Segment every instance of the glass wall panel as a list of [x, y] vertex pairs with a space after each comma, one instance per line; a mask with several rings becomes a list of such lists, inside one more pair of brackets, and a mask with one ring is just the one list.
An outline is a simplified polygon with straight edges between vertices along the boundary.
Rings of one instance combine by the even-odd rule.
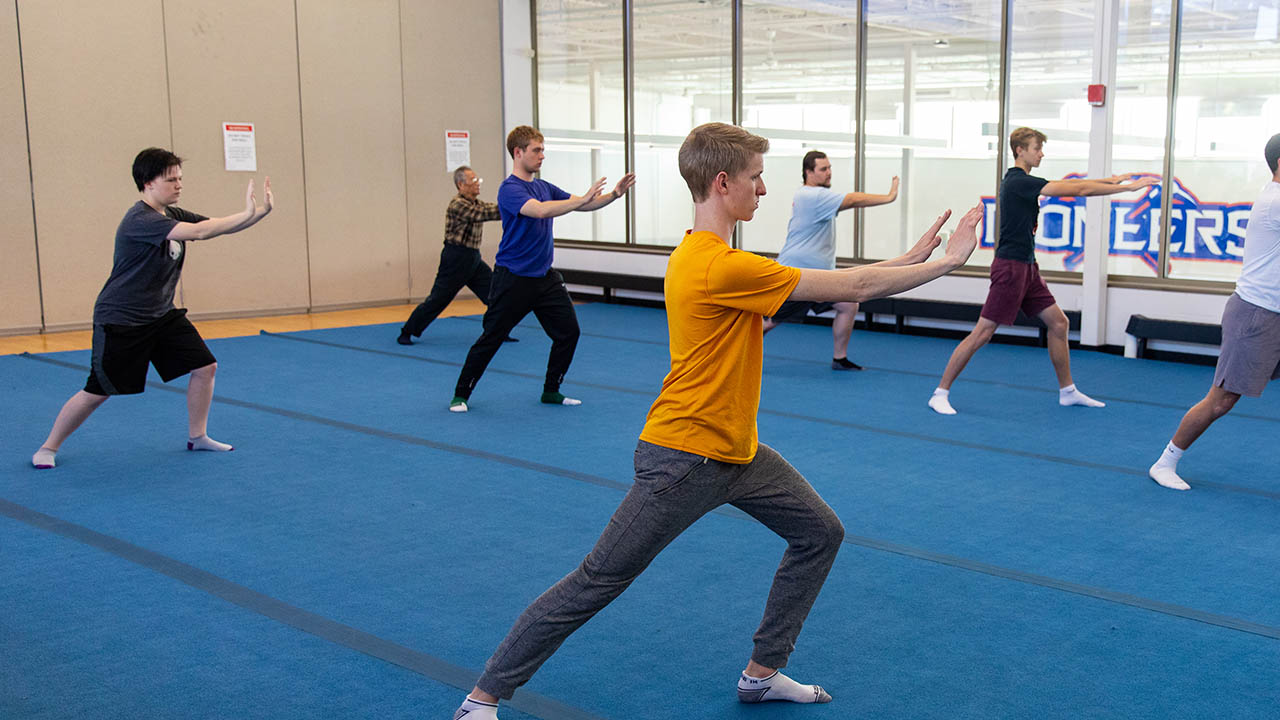
[[1175, 131], [1173, 203], [1170, 210], [1172, 225], [1167, 276], [1171, 278], [1235, 281], [1240, 272], [1245, 227], [1253, 201], [1270, 176], [1262, 156], [1266, 140], [1280, 128], [1280, 79], [1276, 76], [1280, 61], [1280, 15], [1275, 4], [1250, 0], [1216, 0], [1212, 4], [1187, 2], [1183, 5]]
[[[984, 196], [994, 195], [999, 144], [995, 135], [999, 120], [1001, 3], [997, 0], [931, 0], [906, 4], [889, 0], [868, 0], [867, 94], [866, 193], [887, 193], [894, 176], [900, 177], [901, 187], [897, 203], [865, 210], [863, 256], [874, 260], [894, 257], [905, 251], [944, 209], [951, 208], [957, 217]], [[989, 264], [990, 251], [974, 255], [973, 264]]]
[[[810, 149], [825, 152], [833, 164], [832, 189], [845, 194], [854, 190], [854, 151], [858, 0], [831, 0], [818, 6], [806, 0], [783, 0], [772, 2], [743, 0], [743, 127], [770, 140], [770, 152], [765, 156], [765, 180], [767, 191], [753, 220], [741, 228], [742, 248], [758, 252], [778, 252], [785, 241], [794, 191], [803, 184], [802, 158]], [[853, 212], [846, 211], [837, 215], [837, 256], [853, 257]]]
[[[1116, 81], [1108, 99], [1114, 106], [1112, 169], [1113, 173], [1139, 173], [1162, 176], [1167, 123], [1170, 26], [1172, 6], [1171, 0], [1121, 0], [1118, 31]], [[1112, 196], [1108, 270], [1110, 274], [1152, 278], [1158, 275], [1161, 234], [1159, 189]], [[1077, 201], [1080, 213], [1085, 205], [1082, 198]]]
[[[1044, 160], [1033, 174], [1051, 180], [1087, 175], [1091, 110], [1085, 92], [1092, 79], [1093, 42], [1097, 29], [1094, 0], [1018, 0], [1013, 3], [1011, 41], [1009, 113], [1011, 130], [1025, 125], [1047, 134]], [[1084, 256], [1083, 205], [1076, 211], [1074, 199], [1041, 198], [1041, 215], [1036, 238], [1036, 256], [1042, 270], [1079, 271]], [[1000, 139], [1000, 150], [1006, 154], [1006, 168], [1013, 165], [1007, 137]], [[993, 233], [987, 232], [982, 242], [985, 248], [992, 249]], [[994, 204], [994, 195], [986, 202]]]
[[[546, 157], [540, 177], [573, 194], [581, 194], [601, 175], [610, 178], [606, 191], [625, 173], [622, 11], [621, 0], [540, 0], [536, 3], [538, 123], [545, 137]], [[616, 201], [598, 212], [569, 214], [556, 219], [554, 227], [556, 239], [625, 243], [626, 239], [626, 202]]]
[[711, 121], [732, 122], [732, 8], [728, 2], [701, 2], [697, 0], [635, 0], [633, 6], [634, 28], [635, 95], [634, 100], [636, 129], [635, 148], [637, 183], [635, 192], [637, 244], [675, 246], [692, 225], [693, 207], [687, 187], [678, 171], [677, 150], [692, 127]]

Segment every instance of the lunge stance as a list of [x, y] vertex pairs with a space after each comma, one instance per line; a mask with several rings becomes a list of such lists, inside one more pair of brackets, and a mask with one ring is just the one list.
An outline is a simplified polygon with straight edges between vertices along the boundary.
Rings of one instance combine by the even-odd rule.
[[595, 211], [618, 199], [634, 185], [634, 174], [625, 174], [609, 194], [600, 194], [606, 178], [599, 178], [582, 196], [574, 196], [535, 176], [544, 161], [543, 135], [530, 126], [518, 126], [509, 133], [506, 144], [513, 159], [513, 172], [500, 186], [497, 197], [503, 229], [481, 335], [470, 349], [456, 385], [449, 409], [454, 412], [467, 412], [471, 393], [507, 335], [531, 311], [552, 341], [541, 402], [559, 405], [581, 405], [580, 401], [558, 392], [573, 358], [580, 332], [574, 308], [560, 273], [552, 269], [553, 251], [552, 219], [573, 211]]
[[174, 308], [173, 299], [184, 261], [187, 241], [205, 240], [247, 229], [267, 215], [274, 205], [269, 178], [264, 182], [264, 205], [256, 204], [253, 179], [249, 180], [242, 212], [213, 219], [176, 207], [182, 189], [182, 160], [167, 149], [149, 148], [137, 154], [131, 171], [141, 198], [127, 212], [116, 230], [113, 269], [94, 306], [91, 371], [85, 386], [64, 404], [46, 441], [31, 459], [35, 468], [53, 468], [61, 445], [109, 396], [143, 393], [149, 363], [154, 365], [164, 382], [191, 373], [186, 393], [189, 424], [187, 450], [230, 451], [232, 446], [209, 438], [207, 426], [217, 363], [183, 309]]
[[1246, 230], [1243, 265], [1234, 294], [1227, 300], [1222, 319], [1222, 344], [1212, 384], [1206, 396], [1186, 412], [1173, 437], [1149, 472], [1150, 477], [1164, 487], [1186, 491], [1191, 487], [1177, 474], [1177, 465], [1182, 455], [1212, 423], [1229, 412], [1242, 395], [1258, 398], [1269, 381], [1280, 377], [1280, 133], [1271, 137], [1265, 147], [1264, 156], [1272, 176], [1253, 205]]
[[[397, 342], [402, 345], [411, 345], [452, 301], [463, 287], [468, 287], [487, 307], [493, 270], [482, 259], [479, 248], [482, 242], [483, 222], [501, 219], [497, 204], [479, 200], [479, 194], [482, 181], [469, 166], [460, 166], [454, 171], [453, 178], [458, 192], [446, 208], [444, 239], [436, 277], [429, 295], [414, 309], [398, 335]], [[516, 341], [508, 336], [507, 341]]]
[[[832, 165], [826, 154], [812, 149], [802, 159], [803, 185], [794, 194], [786, 241], [776, 261], [790, 267], [832, 270], [836, 269], [836, 217], [839, 212], [853, 208], [869, 207], [891, 203], [898, 197], [899, 177], [893, 177], [889, 192], [882, 195], [856, 192], [842, 193], [831, 190]], [[858, 310], [858, 303], [824, 303], [787, 301], [774, 316], [765, 319], [763, 329], [766, 334], [783, 322], [803, 320], [809, 310], [819, 314], [834, 309], [836, 316], [832, 321], [833, 353], [831, 364], [833, 370], [863, 370], [861, 366], [848, 359], [848, 347]]]
[[998, 200], [1000, 223], [999, 243], [990, 270], [991, 285], [977, 325], [952, 353], [939, 384], [928, 402], [929, 407], [940, 414], [953, 415], [957, 413], [950, 403], [949, 394], [952, 384], [976, 352], [990, 340], [999, 326], [1013, 324], [1020, 309], [1029, 317], [1039, 317], [1046, 327], [1049, 354], [1059, 384], [1059, 404], [1065, 406], [1105, 407], [1104, 403], [1087, 396], [1076, 388], [1071, 374], [1068, 336], [1069, 322], [1041, 277], [1034, 255], [1040, 196], [1094, 196], [1133, 191], [1155, 184], [1156, 178], [1146, 177], [1127, 183], [1121, 182], [1133, 174], [1119, 175], [1100, 180], [1070, 179], [1051, 181], [1030, 175], [1031, 170], [1039, 166], [1044, 156], [1043, 145], [1047, 138], [1039, 131], [1025, 127], [1014, 130], [1009, 137], [1015, 163], [1000, 184]]
[[727, 244], [735, 222], [751, 220], [765, 189], [762, 176], [768, 141], [731, 124], [711, 123], [694, 128], [680, 148], [677, 162], [696, 205], [693, 226], [670, 256], [664, 283], [672, 366], [650, 411], [636, 450], [634, 483], [584, 562], [539, 597], [523, 613], [487, 663], [483, 675], [455, 714], [455, 720], [495, 719], [499, 698], [510, 698], [577, 628], [621, 594], [663, 548], [703, 515], [726, 503], [742, 509], [788, 541], [755, 637], [753, 653], [737, 683], [738, 699], [749, 703], [777, 700], [805, 703], [830, 702], [830, 695], [817, 685], [799, 683], [782, 674], [802, 626], [833, 563], [845, 533], [840, 520], [801, 475], [776, 452], [756, 439], [763, 357], [762, 317], [775, 313], [784, 301], [855, 301], [888, 295], [920, 285], [962, 265], [974, 249], [981, 205], [966, 213], [941, 259], [928, 261], [947, 213], [940, 217], [909, 253], [904, 267], [866, 267], [837, 271], [792, 269]]

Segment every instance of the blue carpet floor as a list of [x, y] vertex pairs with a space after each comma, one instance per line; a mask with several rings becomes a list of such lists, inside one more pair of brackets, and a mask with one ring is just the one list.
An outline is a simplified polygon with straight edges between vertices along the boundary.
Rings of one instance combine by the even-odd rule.
[[[220, 365], [210, 434], [238, 446], [230, 455], [185, 452], [184, 380], [107, 403], [65, 444], [55, 471], [35, 472], [27, 464], [64, 400], [83, 383], [88, 352], [0, 357], [0, 645], [0, 718], [446, 718], [524, 605], [582, 560], [630, 483], [634, 442], [667, 368], [665, 315], [648, 308], [588, 304], [577, 309], [584, 333], [563, 391], [585, 402], [571, 409], [538, 404], [549, 342], [530, 317], [498, 354], [462, 416], [446, 410], [461, 362], [479, 330], [478, 317], [439, 320], [414, 347], [396, 346], [393, 325], [210, 341]], [[1079, 352], [1072, 354], [1077, 385], [1109, 404], [1106, 409], [1061, 408], [1045, 350], [998, 344], [982, 349], [952, 390], [957, 417], [940, 417], [924, 407], [955, 341], [858, 331], [850, 355], [869, 369], [840, 374], [829, 370], [830, 330], [800, 325], [778, 329], [767, 338], [759, 437], [792, 461], [842, 517], [849, 537], [792, 656], [791, 675], [823, 684], [836, 699], [829, 706], [739, 706], [732, 687], [747, 655], [783, 541], [730, 507], [708, 516], [670, 546], [625, 595], [572, 637], [504, 712], [506, 718], [1270, 718], [1280, 704], [1280, 533], [1280, 447], [1268, 441], [1280, 426], [1280, 391], [1241, 404], [1207, 433], [1179, 466], [1193, 492], [1164, 491], [1144, 476], [1188, 406], [1203, 396], [1213, 369]]]

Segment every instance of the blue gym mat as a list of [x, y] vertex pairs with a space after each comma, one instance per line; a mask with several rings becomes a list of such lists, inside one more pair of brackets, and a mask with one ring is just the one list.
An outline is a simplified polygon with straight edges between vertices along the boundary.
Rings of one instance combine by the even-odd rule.
[[[184, 380], [108, 402], [65, 444], [54, 471], [36, 472], [28, 464], [62, 403], [84, 382], [89, 352], [0, 357], [6, 411], [0, 419], [0, 633], [0, 718], [447, 718], [526, 603], [581, 561], [630, 484], [636, 437], [668, 367], [665, 316], [657, 309], [598, 304], [578, 307], [583, 336], [563, 391], [585, 402], [575, 409], [538, 403], [549, 343], [530, 316], [495, 358], [463, 416], [446, 411], [461, 362], [480, 329], [477, 316], [437, 320], [411, 348], [395, 344], [395, 326], [372, 326], [209, 341], [220, 362], [210, 433], [237, 446], [231, 454], [186, 453]], [[831, 372], [829, 328], [788, 324], [767, 336], [759, 434], [803, 473], [844, 520], [848, 540], [799, 639], [788, 674], [826, 687], [836, 700], [826, 706], [741, 706], [733, 693], [784, 542], [731, 507], [709, 515], [671, 545], [621, 598], [574, 635], [502, 712], [504, 718], [1267, 718], [1280, 706], [1280, 536], [1274, 531], [1280, 504], [1280, 448], [1266, 440], [1280, 427], [1280, 392], [1242, 401], [1189, 451], [1179, 470], [1195, 488], [1183, 494], [1158, 488], [1145, 474], [1185, 412], [1208, 389], [1212, 368], [1073, 352], [1075, 382], [1107, 409], [1059, 408], [1052, 367], [1041, 348], [995, 344], [981, 350], [952, 389], [958, 416], [939, 417], [924, 406], [956, 341], [858, 331], [849, 354], [867, 371]]]

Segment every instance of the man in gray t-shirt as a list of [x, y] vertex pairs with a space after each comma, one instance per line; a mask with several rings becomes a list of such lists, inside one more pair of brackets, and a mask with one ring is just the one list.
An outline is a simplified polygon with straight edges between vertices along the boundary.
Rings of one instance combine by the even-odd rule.
[[[776, 261], [790, 267], [827, 270], [836, 270], [835, 227], [838, 212], [852, 208], [877, 206], [893, 202], [897, 198], [899, 179], [894, 176], [889, 193], [882, 195], [853, 192], [845, 194], [831, 190], [832, 167], [827, 155], [821, 151], [811, 150], [802, 159], [802, 173], [804, 184], [795, 194], [785, 243]], [[848, 346], [858, 309], [858, 303], [840, 302], [830, 303], [797, 302], [787, 301], [776, 315], [766, 319], [763, 327], [766, 334], [782, 322], [803, 320], [810, 309], [818, 314], [834, 309], [837, 314], [832, 324], [833, 338], [832, 368], [836, 370], [862, 370], [861, 366], [847, 359]]]
[[233, 446], [211, 439], [207, 434], [207, 420], [213, 392], [216, 361], [183, 310], [173, 307], [174, 294], [185, 258], [186, 243], [241, 231], [255, 224], [272, 210], [273, 198], [268, 177], [264, 183], [264, 205], [256, 202], [253, 179], [249, 181], [242, 212], [213, 219], [176, 207], [182, 188], [181, 158], [166, 150], [151, 147], [137, 154], [131, 171], [141, 199], [127, 211], [116, 231], [113, 270], [98, 297], [94, 309], [91, 372], [83, 390], [77, 392], [63, 406], [46, 441], [31, 459], [35, 468], [54, 468], [57, 451], [66, 438], [111, 396], [144, 392], [148, 365], [154, 365], [164, 382], [191, 373], [187, 391], [189, 418], [188, 450], [231, 451]]
[[1247, 224], [1242, 272], [1233, 295], [1227, 301], [1222, 318], [1222, 343], [1211, 387], [1205, 397], [1185, 413], [1174, 435], [1156, 462], [1149, 469], [1149, 477], [1163, 487], [1186, 491], [1191, 487], [1177, 474], [1177, 465], [1183, 453], [1211, 424], [1231, 410], [1242, 395], [1258, 398], [1269, 381], [1280, 378], [1280, 134], [1276, 134], [1265, 144], [1264, 157], [1272, 176], [1253, 205]]

